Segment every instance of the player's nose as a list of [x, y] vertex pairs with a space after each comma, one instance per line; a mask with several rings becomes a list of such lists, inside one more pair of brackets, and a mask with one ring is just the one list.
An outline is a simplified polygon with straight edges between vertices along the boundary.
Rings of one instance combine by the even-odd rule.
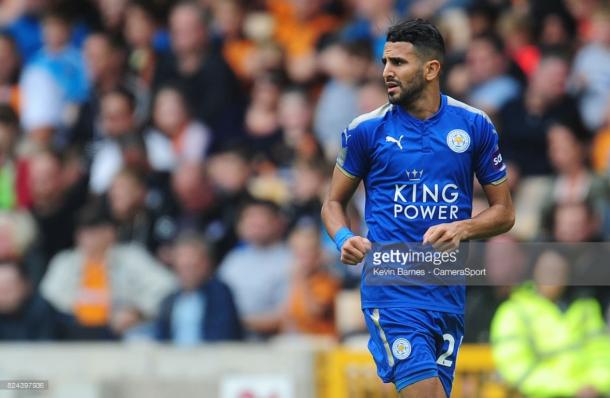
[[395, 76], [394, 72], [391, 67], [390, 62], [387, 62], [384, 66], [382, 75], [385, 81], [392, 80]]

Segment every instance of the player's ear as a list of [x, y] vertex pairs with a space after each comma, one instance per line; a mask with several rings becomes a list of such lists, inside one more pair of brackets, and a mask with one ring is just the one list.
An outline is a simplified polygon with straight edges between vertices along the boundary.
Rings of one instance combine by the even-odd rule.
[[439, 61], [435, 59], [433, 59], [426, 62], [423, 69], [424, 71], [424, 76], [425, 80], [430, 81], [431, 81], [438, 77], [440, 73], [441, 67], [441, 65]]

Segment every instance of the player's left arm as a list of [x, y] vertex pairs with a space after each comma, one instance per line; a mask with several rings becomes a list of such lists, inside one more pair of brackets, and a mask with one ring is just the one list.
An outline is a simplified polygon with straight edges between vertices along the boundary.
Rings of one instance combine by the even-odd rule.
[[483, 211], [476, 216], [470, 219], [432, 226], [425, 232], [423, 243], [433, 245], [433, 247], [439, 250], [451, 250], [456, 249], [461, 241], [473, 239], [483, 239], [507, 232], [511, 229], [515, 221], [515, 216], [510, 191], [506, 180], [496, 185], [492, 183], [483, 186], [490, 207]]
[[466, 240], [488, 238], [509, 231], [514, 224], [515, 217], [507, 177], [506, 167], [503, 162], [498, 143], [499, 137], [497, 132], [490, 119], [486, 115], [482, 115], [475, 121], [473, 130], [476, 134], [474, 152], [474, 171], [485, 192], [490, 207], [473, 218], [434, 226], [428, 229], [424, 236], [424, 244], [432, 244], [437, 250], [452, 250], [457, 248], [460, 242]]

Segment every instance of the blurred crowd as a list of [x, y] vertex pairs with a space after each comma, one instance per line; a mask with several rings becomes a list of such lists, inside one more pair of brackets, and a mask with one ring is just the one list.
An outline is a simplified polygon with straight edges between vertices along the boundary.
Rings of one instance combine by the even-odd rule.
[[[445, 36], [448, 53], [442, 79], [444, 93], [486, 111], [497, 125], [517, 212], [517, 223], [512, 233], [495, 239], [498, 245], [486, 255], [503, 282], [524, 268], [513, 250], [520, 241], [601, 242], [610, 238], [610, 9], [603, 0], [191, 0], [1, 0], [0, 5], [0, 340], [82, 340], [151, 338], [183, 345], [222, 340], [260, 340], [283, 334], [325, 335], [340, 340], [362, 330], [356, 294], [360, 268], [340, 266], [334, 245], [320, 223], [320, 208], [340, 144], [340, 133], [357, 115], [374, 110], [387, 101], [380, 60], [387, 28], [402, 17], [420, 17], [435, 21]], [[466, 342], [490, 342], [491, 322], [499, 305], [512, 296], [510, 287], [470, 288]], [[349, 208], [355, 231], [365, 233], [361, 190]], [[602, 325], [607, 319], [610, 296], [605, 288], [592, 289]], [[528, 292], [556, 304], [578, 300], [570, 288], [548, 297], [537, 289]], [[488, 206], [479, 187], [472, 214]]]

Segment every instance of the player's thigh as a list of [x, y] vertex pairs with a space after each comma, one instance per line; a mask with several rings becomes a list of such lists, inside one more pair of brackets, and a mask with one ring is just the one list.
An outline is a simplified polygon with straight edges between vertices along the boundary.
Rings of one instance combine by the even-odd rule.
[[418, 382], [411, 385], [402, 389], [399, 393], [400, 398], [420, 398], [424, 397], [429, 398], [447, 398], [445, 391], [441, 382], [438, 377], [432, 377]]

